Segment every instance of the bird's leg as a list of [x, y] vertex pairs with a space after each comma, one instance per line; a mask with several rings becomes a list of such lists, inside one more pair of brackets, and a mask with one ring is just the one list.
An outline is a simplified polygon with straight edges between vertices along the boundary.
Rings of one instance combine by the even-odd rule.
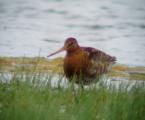
[[82, 92], [84, 90], [84, 86], [83, 79], [84, 78], [83, 75], [82, 71], [80, 71], [79, 80], [79, 85], [81, 89]]
[[84, 86], [82, 82], [81, 83], [81, 90], [84, 91]]
[[71, 79], [72, 83], [71, 81], [72, 87], [72, 91], [75, 92], [75, 85], [74, 87], [75, 82], [73, 81], [75, 81], [75, 77], [71, 78], [72, 80]]
[[78, 101], [77, 98], [77, 94], [75, 88], [75, 84], [76, 76], [74, 75], [71, 79], [72, 83], [71, 81], [71, 86], [72, 92], [75, 102]]

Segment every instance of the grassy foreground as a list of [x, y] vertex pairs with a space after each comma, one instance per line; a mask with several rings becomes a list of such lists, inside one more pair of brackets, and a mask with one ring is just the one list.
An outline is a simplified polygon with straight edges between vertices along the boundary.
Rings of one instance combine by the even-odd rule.
[[[43, 75], [49, 72], [49, 67], [57, 73], [62, 72], [61, 69], [62, 62], [58, 58], [54, 61], [47, 61], [41, 58], [37, 59], [36, 57], [34, 60], [28, 58], [23, 59], [19, 58], [14, 58], [11, 60], [8, 58], [0, 59], [0, 60], [0, 120], [145, 120], [145, 90], [144, 85], [140, 86], [134, 86], [129, 92], [127, 89], [123, 89], [115, 90], [109, 89], [103, 85], [98, 88], [94, 87], [86, 90], [79, 88], [74, 91], [72, 85], [66, 88], [62, 87], [58, 84], [58, 87], [53, 88], [50, 83], [51, 77], [45, 76]], [[130, 68], [124, 67], [115, 66], [115, 70], [122, 71], [126, 71]], [[5, 74], [7, 72], [12, 74], [10, 81], [6, 81]], [[116, 75], [114, 71], [110, 74]], [[53, 67], [54, 63], [55, 63], [57, 67]], [[43, 79], [44, 83], [39, 79]], [[121, 72], [118, 74], [122, 76]], [[60, 66], [60, 69], [56, 68]], [[8, 73], [7, 77], [10, 75]]]
[[29, 79], [23, 82], [20, 78], [14, 77], [9, 83], [5, 83], [1, 82], [0, 85], [0, 120], [145, 120], [145, 91], [143, 87], [135, 87], [129, 92], [127, 92], [127, 89], [123, 90], [116, 91], [110, 90], [102, 86], [97, 89], [93, 88], [86, 90], [77, 89], [76, 91], [73, 91], [71, 86], [65, 89], [61, 87], [55, 88], [51, 88], [48, 82], [46, 85], [39, 86], [41, 85], [37, 85], [29, 81]]

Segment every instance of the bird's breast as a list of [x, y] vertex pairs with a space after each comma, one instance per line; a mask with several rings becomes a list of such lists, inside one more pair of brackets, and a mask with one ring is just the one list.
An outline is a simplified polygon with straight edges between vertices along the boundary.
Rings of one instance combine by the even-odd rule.
[[82, 51], [69, 55], [67, 55], [64, 60], [64, 70], [66, 77], [70, 77], [74, 75], [74, 74], [78, 75], [81, 73], [79, 72], [84, 72], [85, 70], [86, 68], [87, 70], [88, 62], [88, 56], [85, 52], [81, 52]]

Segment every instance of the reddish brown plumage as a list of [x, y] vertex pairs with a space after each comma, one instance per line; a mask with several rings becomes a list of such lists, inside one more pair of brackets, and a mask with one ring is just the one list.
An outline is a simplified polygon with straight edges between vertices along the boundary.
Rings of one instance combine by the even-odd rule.
[[[65, 76], [71, 80], [74, 75], [76, 77], [75, 82], [78, 83], [88, 84], [92, 82], [93, 82], [96, 77], [108, 72], [109, 72], [111, 65], [115, 63], [116, 59], [116, 58], [109, 55], [97, 49], [89, 47], [80, 47], [78, 44], [76, 39], [74, 38], [67, 38], [65, 42], [64, 47], [59, 50], [56, 52], [49, 55], [50, 56], [55, 54], [64, 50], [66, 50], [67, 53], [64, 59], [64, 67], [63, 65]], [[81, 79], [80, 77], [81, 75]]]

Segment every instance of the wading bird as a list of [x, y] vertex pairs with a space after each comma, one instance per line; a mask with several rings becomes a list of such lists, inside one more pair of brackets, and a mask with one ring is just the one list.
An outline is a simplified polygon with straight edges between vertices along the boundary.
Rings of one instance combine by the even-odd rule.
[[48, 57], [49, 57], [58, 53], [63, 52], [61, 51], [66, 51], [66, 55], [64, 59], [64, 62], [63, 67], [65, 76], [70, 80], [75, 76], [75, 78], [74, 82], [76, 83], [89, 84], [96, 81], [96, 78], [99, 78], [101, 75], [106, 73], [110, 71], [111, 70], [111, 66], [116, 62], [116, 58], [109, 55], [100, 50], [90, 47], [83, 47], [79, 46], [79, 45], [76, 39], [72, 37], [68, 38], [67, 38], [65, 42], [63, 47], [57, 51], [47, 56]]

